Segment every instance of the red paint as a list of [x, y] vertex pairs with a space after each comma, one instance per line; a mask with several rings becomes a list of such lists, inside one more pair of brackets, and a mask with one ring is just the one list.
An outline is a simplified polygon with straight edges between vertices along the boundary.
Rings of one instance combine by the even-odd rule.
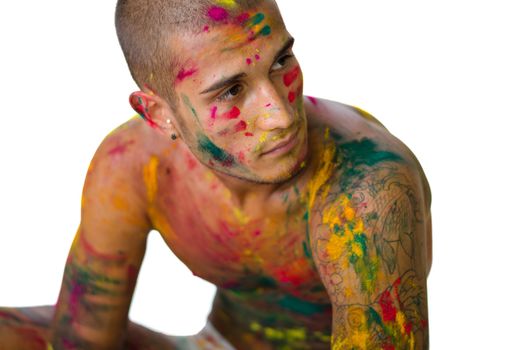
[[392, 299], [389, 291], [385, 290], [381, 295], [379, 299], [378, 303], [381, 308], [382, 312], [382, 318], [384, 322], [394, 322], [396, 318], [396, 315], [397, 311], [393, 304], [393, 300]]
[[122, 262], [127, 259], [125, 255], [121, 253], [115, 254], [108, 254], [99, 252], [86, 240], [84, 236], [81, 231], [80, 235], [79, 242], [86, 253], [96, 258], [108, 261], [117, 262]]
[[32, 343], [36, 345], [38, 349], [43, 349], [47, 347], [47, 343], [46, 341], [39, 333], [36, 329], [17, 327], [16, 328], [16, 333], [20, 334], [24, 340], [28, 343]]
[[235, 119], [239, 117], [241, 112], [240, 111], [238, 107], [234, 106], [231, 110], [227, 112], [222, 115], [222, 118], [229, 119]]
[[141, 103], [141, 98], [133, 97], [131, 95], [130, 100], [131, 104], [134, 105], [136, 110], [141, 117], [147, 122], [150, 127], [154, 129], [158, 128], [157, 124], [152, 120], [148, 112], [148, 108]]
[[128, 280], [127, 278], [128, 284], [128, 291], [133, 291], [135, 287], [137, 281], [138, 273], [139, 275], [139, 270], [136, 266], [129, 264], [127, 268], [127, 272]]
[[256, 54], [255, 57], [255, 58], [257, 61], [260, 60], [260, 55]]
[[252, 233], [254, 234], [252, 235], [256, 237], [261, 235], [261, 231], [260, 230], [256, 230]]
[[245, 161], [245, 154], [241, 151], [240, 153], [239, 151], [237, 158], [238, 156], [238, 160], [240, 163], [244, 163]]
[[209, 26], [207, 25], [205, 25], [203, 29], [204, 32], [209, 32]]
[[241, 25], [245, 24], [250, 17], [249, 12], [248, 14], [247, 12], [240, 15], [235, 18], [235, 22]]
[[271, 105], [271, 103], [268, 103], [268, 105], [267, 103], [265, 107], [270, 107]]
[[228, 13], [224, 8], [217, 6], [212, 6], [208, 11], [208, 15], [212, 20], [217, 21], [223, 21], [228, 18]]
[[290, 91], [288, 95], [288, 99], [290, 103], [293, 103], [294, 102], [296, 98], [296, 94], [292, 91]]
[[412, 330], [412, 323], [410, 322], [406, 322], [404, 326], [405, 332], [408, 335], [410, 335]]
[[242, 120], [234, 126], [234, 130], [235, 134], [237, 132], [243, 131], [247, 129], [247, 123], [243, 120]]
[[246, 58], [246, 61], [247, 65], [250, 65], [252, 62], [251, 58]]
[[21, 320], [17, 317], [16, 316], [9, 313], [4, 312], [0, 311], [0, 318], [11, 320], [19, 322], [21, 322]]
[[383, 350], [395, 350], [395, 346], [393, 344], [387, 343], [385, 344], [383, 344], [382, 347]]
[[128, 146], [135, 143], [135, 141], [133, 140], [129, 140], [129, 141], [123, 144], [120, 144], [108, 151], [107, 155], [117, 155], [122, 154], [126, 152]]
[[283, 77], [283, 81], [285, 85], [285, 86], [289, 87], [298, 77], [300, 73], [300, 68], [301, 67], [297, 66], [289, 72], [284, 75]]
[[191, 155], [187, 153], [186, 154], [186, 162], [188, 170], [193, 170], [197, 165], [197, 160]]
[[246, 137], [252, 137], [253, 135], [253, 133], [247, 132], [244, 134]]
[[420, 322], [422, 329], [424, 329], [428, 327], [428, 321], [424, 319], [425, 320], [421, 320]]
[[315, 106], [317, 106], [317, 102], [318, 103], [316, 99], [317, 98], [315, 98], [311, 96], [307, 96], [310, 102]]
[[185, 70], [185, 68], [181, 68], [176, 77], [177, 81], [181, 81], [180, 82], [196, 73], [199, 70], [195, 68], [188, 69], [190, 70]]

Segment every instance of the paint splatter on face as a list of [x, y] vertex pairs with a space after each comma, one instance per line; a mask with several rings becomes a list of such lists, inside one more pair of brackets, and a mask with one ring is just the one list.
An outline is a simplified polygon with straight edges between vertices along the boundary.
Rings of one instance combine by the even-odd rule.
[[191, 68], [189, 69], [181, 68], [178, 73], [174, 82], [174, 85], [178, 84], [177, 83], [182, 81], [191, 76], [195, 74], [198, 70], [197, 68]]
[[198, 137], [199, 147], [199, 151], [204, 153], [225, 167], [230, 167], [234, 165], [234, 157], [230, 154], [216, 145], [206, 136], [200, 133]]
[[288, 72], [283, 76], [283, 82], [286, 87], [288, 87], [294, 83], [296, 81], [300, 74], [300, 68], [301, 67], [297, 66], [295, 68]]
[[223, 7], [216, 6], [212, 6], [208, 11], [208, 16], [214, 21], [224, 21], [228, 18], [229, 14]]

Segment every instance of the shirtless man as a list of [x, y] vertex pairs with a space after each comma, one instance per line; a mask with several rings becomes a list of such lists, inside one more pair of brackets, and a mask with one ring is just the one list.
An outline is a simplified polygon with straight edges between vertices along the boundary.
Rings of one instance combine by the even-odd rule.
[[[119, 0], [116, 13], [117, 33], [130, 69], [141, 90], [130, 94], [130, 105], [140, 114], [107, 135], [93, 157], [83, 189], [81, 221], [67, 260], [61, 292], [55, 308], [0, 309], [0, 349], [329, 349], [427, 349], [428, 337], [426, 279], [431, 263], [430, 191], [423, 171], [410, 150], [370, 115], [360, 109], [302, 95], [302, 72], [292, 50], [293, 41], [273, 0], [250, 1], [220, 0]], [[194, 337], [169, 337], [128, 322], [128, 312], [149, 231], [158, 230], [171, 250], [197, 275], [219, 287], [206, 328]]]

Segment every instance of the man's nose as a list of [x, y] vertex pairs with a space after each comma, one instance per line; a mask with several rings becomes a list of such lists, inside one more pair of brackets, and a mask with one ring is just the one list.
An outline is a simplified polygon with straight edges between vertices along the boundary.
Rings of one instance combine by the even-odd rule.
[[270, 81], [260, 86], [260, 98], [258, 98], [259, 102], [264, 104], [259, 109], [262, 111], [255, 122], [256, 127], [262, 130], [269, 131], [276, 129], [288, 129], [293, 124], [295, 120], [293, 108], [289, 103], [286, 95], [282, 96], [281, 91], [275, 87], [276, 86]]

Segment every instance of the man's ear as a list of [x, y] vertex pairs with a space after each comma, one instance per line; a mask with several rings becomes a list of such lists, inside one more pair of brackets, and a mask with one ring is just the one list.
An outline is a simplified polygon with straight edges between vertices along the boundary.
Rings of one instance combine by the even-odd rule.
[[167, 102], [156, 94], [149, 94], [142, 91], [136, 91], [130, 95], [129, 100], [131, 107], [147, 122], [150, 127], [163, 133], [174, 139], [173, 135], [180, 134], [176, 128], [175, 121], [172, 111]]

